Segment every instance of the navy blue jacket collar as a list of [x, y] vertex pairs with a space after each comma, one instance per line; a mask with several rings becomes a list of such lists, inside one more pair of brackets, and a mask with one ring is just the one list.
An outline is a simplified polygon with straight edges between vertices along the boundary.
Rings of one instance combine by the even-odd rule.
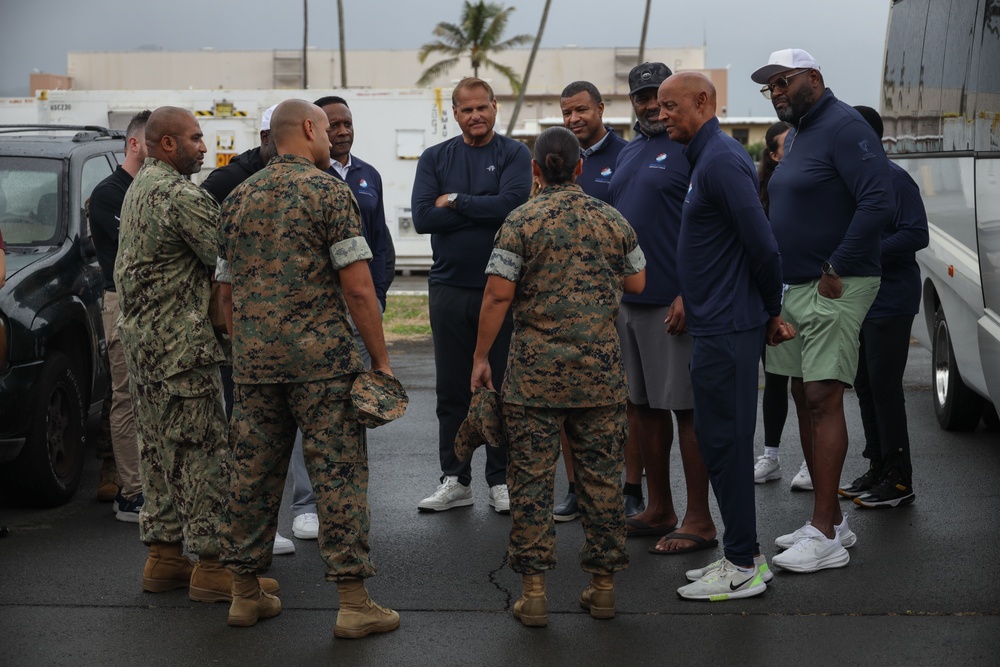
[[824, 111], [828, 107], [834, 103], [837, 99], [830, 88], [826, 88], [824, 92], [810, 110], [800, 119], [796, 129], [800, 132], [806, 126], [815, 121]]
[[720, 132], [720, 125], [717, 117], [713, 117], [705, 122], [692, 139], [682, 150], [683, 153], [687, 158], [693, 167], [697, 161], [699, 156], [711, 137]]

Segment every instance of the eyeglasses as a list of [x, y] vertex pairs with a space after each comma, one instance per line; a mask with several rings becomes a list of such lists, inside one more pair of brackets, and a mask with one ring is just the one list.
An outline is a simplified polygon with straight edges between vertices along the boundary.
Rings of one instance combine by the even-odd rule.
[[789, 85], [789, 79], [800, 74], [811, 71], [810, 69], [805, 69], [798, 72], [788, 75], [780, 77], [773, 82], [765, 85], [760, 90], [760, 92], [764, 98], [770, 100], [772, 96], [773, 91], [777, 88], [787, 89]]

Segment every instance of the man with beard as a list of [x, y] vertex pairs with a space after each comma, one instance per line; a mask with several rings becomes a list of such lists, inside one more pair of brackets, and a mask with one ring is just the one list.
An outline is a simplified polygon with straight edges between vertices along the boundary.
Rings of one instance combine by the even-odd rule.
[[[141, 540], [150, 547], [142, 579], [142, 590], [156, 593], [189, 586], [189, 599], [206, 603], [231, 599], [232, 575], [219, 563], [221, 518], [229, 481], [226, 463], [229, 457], [227, 422], [220, 397], [222, 389], [218, 365], [226, 359], [209, 318], [210, 274], [216, 263], [219, 206], [209, 194], [186, 179], [201, 169], [206, 148], [201, 129], [191, 111], [175, 107], [160, 107], [151, 114], [144, 129], [148, 156], [127, 192], [122, 207], [114, 278], [120, 301], [119, 332], [132, 384], [144, 501], [139, 517]], [[277, 581], [264, 579], [260, 587], [268, 593], [278, 595]], [[183, 554], [182, 542], [200, 559], [194, 567]]]
[[[630, 98], [637, 117], [636, 136], [621, 152], [610, 185], [611, 204], [632, 224], [647, 260], [646, 289], [639, 295], [625, 294], [617, 322], [629, 387], [628, 417], [629, 435], [626, 447], [626, 513], [634, 512], [635, 497], [641, 494], [641, 469], [645, 466], [649, 496], [648, 507], [628, 518], [628, 537], [663, 536], [651, 552], [657, 554], [675, 554], [716, 546], [716, 529], [708, 507], [708, 476], [694, 433], [693, 398], [689, 367], [692, 341], [686, 332], [676, 253], [684, 198], [688, 189], [690, 167], [681, 145], [670, 140], [660, 119], [657, 88], [672, 73], [666, 65], [654, 62], [640, 64], [629, 73]], [[681, 526], [673, 533], [678, 521], [670, 492], [669, 455], [673, 437], [672, 411], [676, 415], [680, 447], [687, 487], [687, 513]]]
[[804, 407], [811, 419], [811, 437], [802, 437], [803, 453], [813, 481], [815, 507], [810, 521], [793, 533], [777, 538], [776, 546], [788, 549], [773, 559], [774, 564], [791, 571], [806, 572], [846, 566], [851, 558], [845, 548], [857, 542], [839, 508], [837, 491], [848, 442], [843, 405], [844, 388], [854, 383], [858, 362], [860, 328], [880, 286], [880, 234], [891, 223], [895, 209], [891, 173], [878, 136], [857, 111], [837, 99], [826, 86], [817, 61], [802, 49], [785, 49], [772, 53], [767, 64], [751, 74], [754, 82], [765, 84], [760, 92], [771, 101], [780, 119], [794, 126], [786, 138], [784, 157], [769, 183], [770, 220], [783, 260], [783, 281], [787, 285], [781, 317], [801, 334], [787, 343], [767, 349], [767, 371], [791, 377], [791, 393], [801, 413]]

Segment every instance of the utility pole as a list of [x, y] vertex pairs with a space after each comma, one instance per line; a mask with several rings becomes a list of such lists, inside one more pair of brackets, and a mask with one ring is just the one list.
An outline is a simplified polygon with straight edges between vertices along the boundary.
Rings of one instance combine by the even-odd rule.
[[511, 136], [521, 108], [524, 100], [533, 65], [540, 42], [542, 38], [552, 0], [546, 0], [538, 32], [536, 35], [527, 65], [525, 75], [520, 88], [519, 95], [510, 119], [507, 131], [507, 136]]
[[341, 75], [341, 88], [347, 88], [347, 77], [346, 60], [345, 37], [343, 5], [342, 0], [337, 0], [339, 35], [340, 61]]
[[302, 83], [303, 89], [308, 89], [307, 56], [308, 28], [308, 0], [303, 0], [304, 28], [303, 36], [302, 59]]
[[638, 57], [636, 65], [639, 65], [645, 62], [644, 55], [649, 19], [651, 3], [652, 0], [647, 0], [646, 3], [641, 35]]

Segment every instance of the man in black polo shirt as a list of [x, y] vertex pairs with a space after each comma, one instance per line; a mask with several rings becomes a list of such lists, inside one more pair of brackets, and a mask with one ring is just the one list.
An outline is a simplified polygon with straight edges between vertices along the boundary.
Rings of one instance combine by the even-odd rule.
[[121, 209], [127, 191], [146, 158], [145, 126], [151, 112], [147, 109], [131, 119], [126, 131], [124, 162], [114, 172], [95, 187], [90, 197], [88, 214], [92, 235], [105, 285], [102, 314], [107, 343], [112, 383], [112, 398], [110, 416], [112, 448], [121, 486], [114, 503], [117, 520], [138, 523], [140, 510], [144, 501], [139, 471], [139, 454], [132, 402], [129, 387], [129, 376], [117, 326], [120, 311], [113, 273], [117, 253]]

